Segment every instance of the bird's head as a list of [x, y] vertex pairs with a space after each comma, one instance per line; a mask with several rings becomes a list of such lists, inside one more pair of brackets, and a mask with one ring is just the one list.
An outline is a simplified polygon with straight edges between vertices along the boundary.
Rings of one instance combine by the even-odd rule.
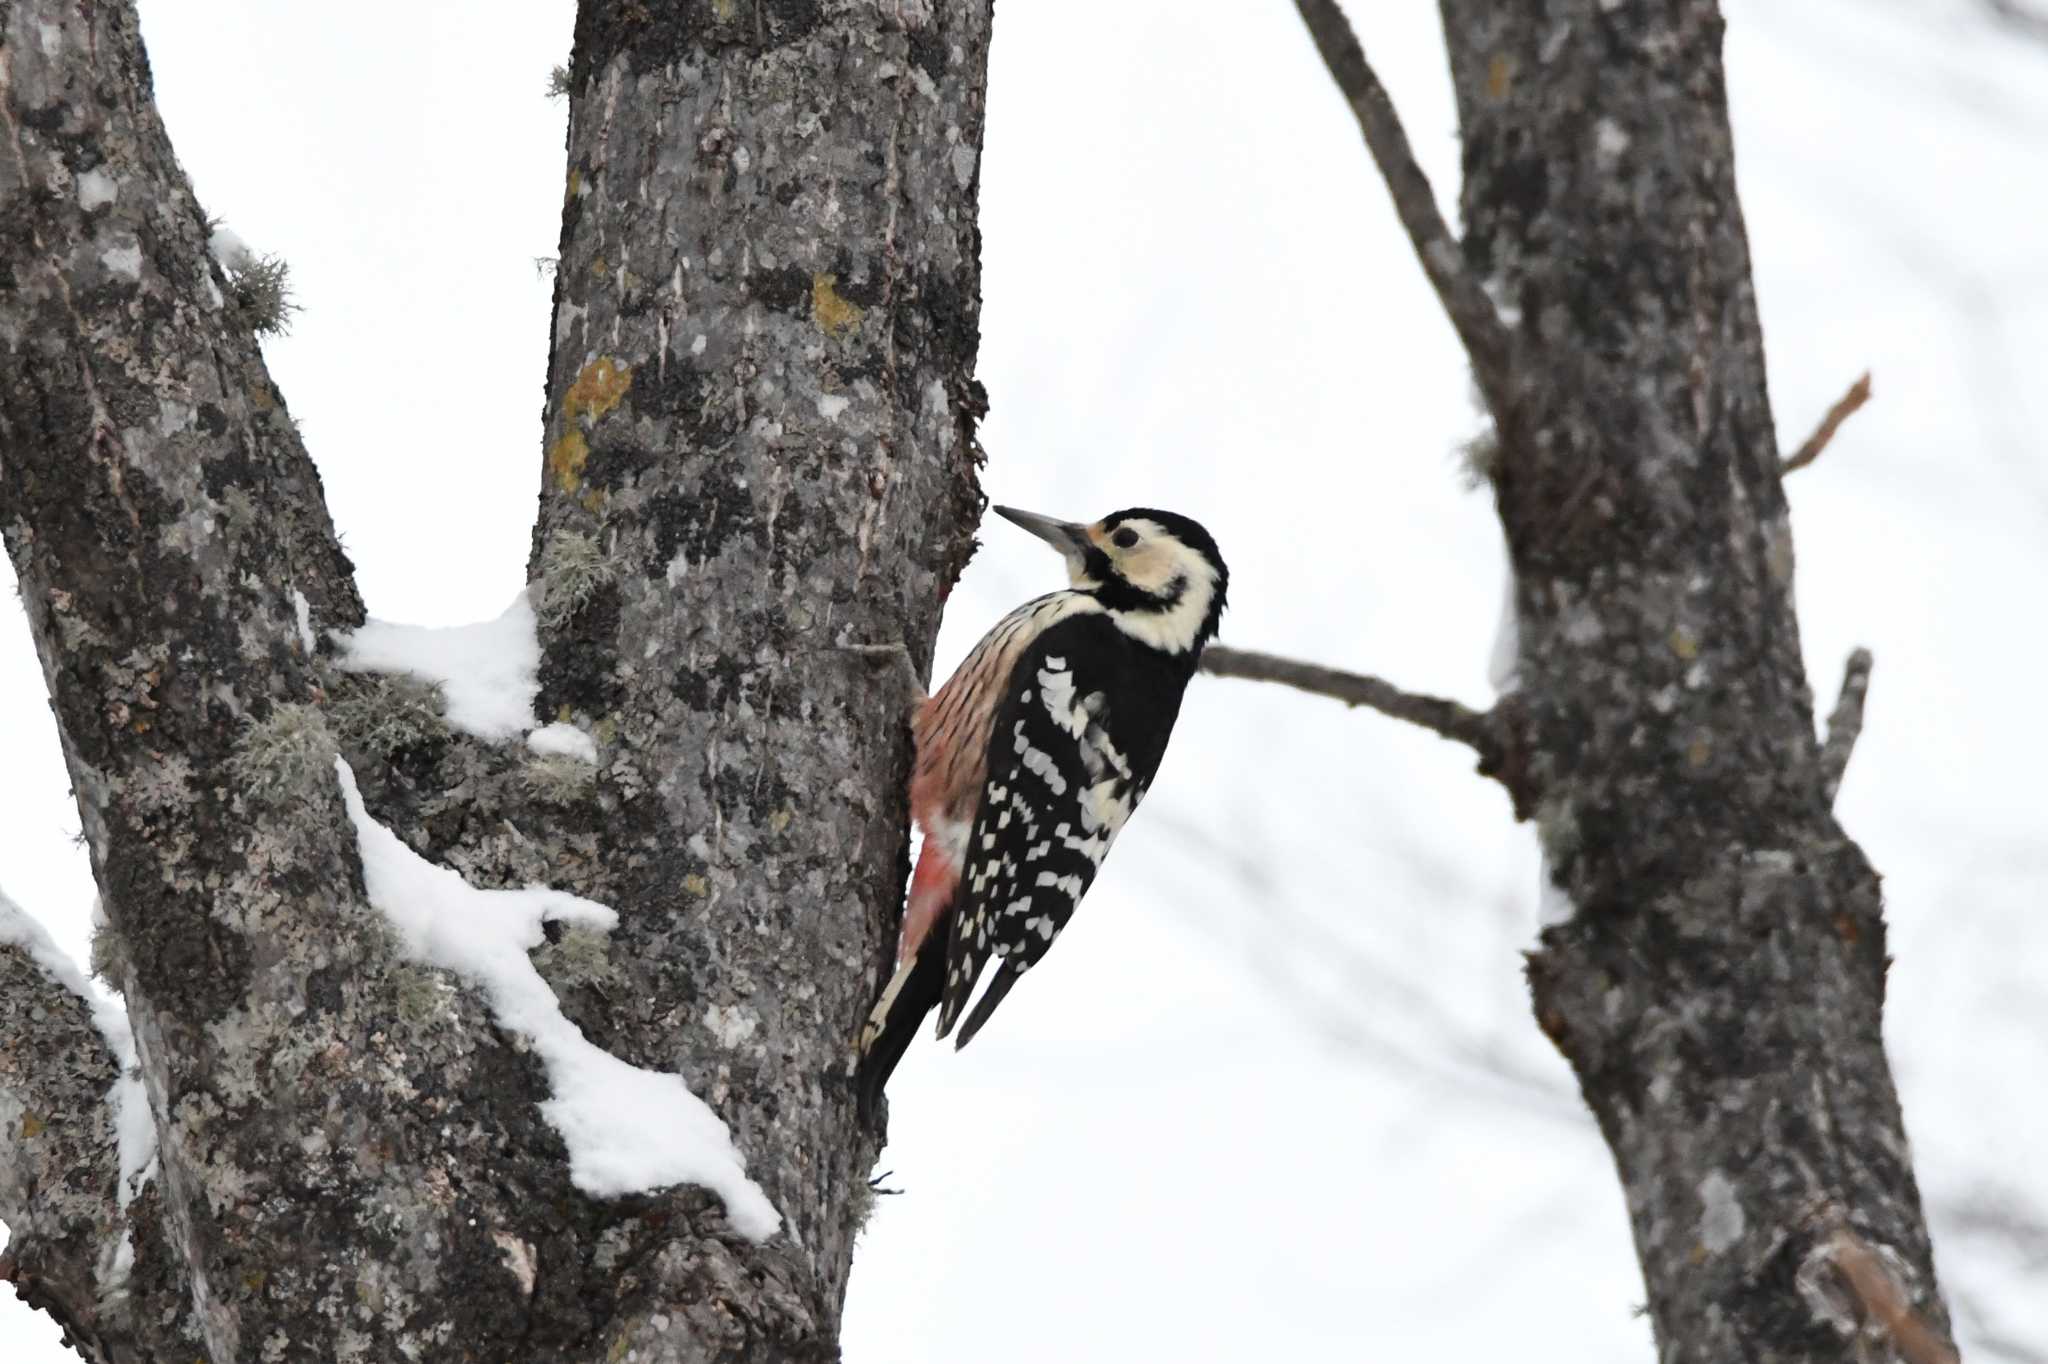
[[1216, 633], [1225, 602], [1229, 574], [1213, 538], [1197, 521], [1174, 513], [1140, 507], [1119, 511], [1091, 524], [1068, 523], [998, 505], [994, 512], [1051, 544], [1065, 556], [1073, 588], [1094, 594], [1126, 633], [1169, 654], [1197, 651]]

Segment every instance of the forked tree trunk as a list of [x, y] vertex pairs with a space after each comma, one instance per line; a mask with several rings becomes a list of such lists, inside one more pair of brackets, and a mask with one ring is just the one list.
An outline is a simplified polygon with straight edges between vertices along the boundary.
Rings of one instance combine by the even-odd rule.
[[[376, 687], [336, 672], [325, 634], [363, 617], [310, 464], [224, 278], [154, 108], [132, 3], [0, 2], [0, 516], [58, 715], [160, 1140], [161, 1177], [124, 1207], [103, 1093], [117, 1062], [71, 992], [26, 946], [0, 946], [12, 1007], [0, 1010], [0, 1110], [15, 1118], [0, 1145], [0, 1213], [16, 1230], [1, 1271], [66, 1324], [83, 1354], [102, 1359], [830, 1359], [876, 1138], [858, 1129], [843, 1067], [890, 940], [904, 863], [902, 679], [840, 644], [901, 642], [926, 661], [942, 599], [968, 554], [977, 502], [978, 181], [987, 3], [586, 2], [578, 22], [536, 566], [544, 651], [538, 709], [597, 738], [598, 771], [583, 785], [536, 780], [521, 746], [378, 723]], [[679, 1074], [725, 1118], [784, 1229], [762, 1244], [737, 1234], [716, 1197], [692, 1187], [607, 1199], [579, 1191], [541, 1109], [549, 1081], [524, 1040], [496, 1024], [477, 987], [409, 961], [366, 893], [332, 760], [346, 755], [378, 819], [481, 886], [542, 882], [603, 900], [622, 918], [611, 938], [538, 954], [567, 1011], [594, 1041], [634, 1064]], [[296, 591], [322, 641], [303, 644]]]
[[[844, 645], [902, 642], [923, 662], [975, 511], [976, 192], [987, 4], [586, 3], [578, 21], [535, 570], [544, 648], [538, 711], [596, 737], [594, 777], [540, 780], [519, 747], [380, 722], [383, 695], [301, 640], [296, 592], [320, 631], [357, 625], [362, 612], [308, 461], [221, 276], [152, 106], [131, 4], [0, 0], [0, 516], [58, 713], [161, 1144], [161, 1176], [126, 1199], [106, 1093], [119, 1059], [27, 934], [0, 905], [0, 1212], [16, 1229], [2, 1270], [93, 1358], [830, 1359], [874, 1137], [857, 1129], [842, 1064], [887, 946], [903, 866], [901, 681]], [[1840, 759], [1816, 745], [1791, 596], [1792, 550], [1729, 140], [1712, 0], [1571, 0], [1539, 9], [1443, 0], [1465, 152], [1464, 242], [1403, 212], [1474, 356], [1501, 437], [1494, 481], [1516, 575], [1518, 685], [1490, 717], [1418, 698], [1367, 699], [1475, 745], [1537, 823], [1549, 864], [1577, 911], [1530, 960], [1538, 1020], [1571, 1060], [1618, 1160], [1665, 1360], [1947, 1358], [1946, 1327], [1879, 1030], [1885, 954], [1877, 878], [1829, 812]], [[726, 1118], [785, 1229], [759, 1244], [701, 1189], [596, 1199], [571, 1182], [539, 1063], [472, 986], [407, 960], [363, 890], [353, 830], [329, 773], [338, 748], [382, 821], [483, 886], [547, 882], [618, 907], [619, 930], [536, 954], [567, 1010], [591, 1038], [632, 1063], [679, 1073]], [[1480, 316], [1476, 276], [1513, 317]]]

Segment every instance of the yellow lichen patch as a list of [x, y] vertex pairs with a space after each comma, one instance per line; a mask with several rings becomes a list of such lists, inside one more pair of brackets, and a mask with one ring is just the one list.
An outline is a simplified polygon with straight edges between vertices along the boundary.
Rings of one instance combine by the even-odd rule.
[[576, 198], [581, 192], [583, 182], [580, 167], [571, 167], [568, 176], [565, 195], [565, 203]]
[[1510, 87], [1514, 70], [1514, 63], [1506, 53], [1495, 53], [1489, 61], [1486, 88], [1489, 99], [1499, 101], [1506, 97]]
[[607, 356], [601, 356], [584, 367], [565, 395], [566, 415], [573, 420], [584, 416], [594, 420], [601, 417], [618, 405], [630, 388], [633, 370]]
[[793, 815], [791, 811], [786, 809], [776, 811], [770, 816], [769, 823], [772, 832], [779, 834], [783, 832], [792, 821]]
[[605, 501], [605, 495], [602, 489], [593, 487], [586, 489], [579, 500], [586, 510], [594, 513], [598, 511]]
[[1693, 768], [1705, 767], [1711, 758], [1711, 744], [1704, 736], [1693, 740], [1687, 751], [1687, 761]]
[[707, 880], [703, 875], [692, 873], [683, 878], [683, 888], [690, 894], [701, 898], [707, 896], [710, 888]]
[[737, 8], [736, 0], [714, 0], [714, 7], [719, 21], [731, 21], [735, 16]]
[[1681, 625], [1674, 628], [1669, 639], [1669, 647], [1680, 659], [1689, 661], [1697, 657], [1699, 650], [1698, 640], [1686, 626]]
[[32, 1139], [40, 1135], [45, 1129], [45, 1124], [34, 1114], [25, 1112], [22, 1117], [20, 1127], [20, 1133], [21, 1139], [26, 1140]]
[[858, 325], [862, 315], [862, 309], [842, 296], [836, 290], [836, 274], [814, 274], [812, 284], [813, 315], [817, 325], [829, 335], [836, 336], [843, 335]]
[[558, 487], [573, 493], [580, 487], [583, 469], [589, 453], [587, 442], [580, 432], [572, 430], [551, 445], [548, 457], [548, 468]]
[[600, 278], [608, 274], [608, 263], [601, 255], [593, 259], [591, 267], [592, 273]]

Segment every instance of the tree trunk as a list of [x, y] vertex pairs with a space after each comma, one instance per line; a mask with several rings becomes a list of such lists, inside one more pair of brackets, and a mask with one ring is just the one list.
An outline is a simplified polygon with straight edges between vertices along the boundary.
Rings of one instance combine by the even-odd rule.
[[1945, 1357], [1945, 1315], [1880, 1031], [1886, 960], [1879, 878], [1834, 818], [1794, 616], [1792, 544], [1727, 118], [1720, 17], [1714, 0], [1575, 1], [1537, 8], [1442, 0], [1463, 141], [1464, 256], [1513, 328], [1493, 485], [1513, 564], [1519, 637], [1517, 685], [1500, 712], [1514, 720], [1510, 778], [1531, 805], [1550, 872], [1576, 911], [1528, 961], [1537, 1020], [1570, 1061], [1617, 1160], [1664, 1361], [1863, 1359], [1868, 1337], [1917, 1360]]
[[[0, 338], [0, 517], [60, 723], [160, 1147], [161, 1177], [131, 1203], [117, 1197], [106, 1086], [117, 1063], [68, 984], [24, 946], [0, 949], [0, 966], [40, 1003], [0, 1012], [0, 1108], [70, 1109], [62, 1126], [10, 1124], [0, 1143], [0, 1213], [16, 1230], [2, 1269], [94, 1358], [830, 1359], [876, 1136], [859, 1130], [843, 1070], [889, 948], [903, 871], [904, 683], [843, 643], [901, 643], [926, 662], [944, 594], [967, 557], [976, 507], [977, 181], [989, 7], [708, 0], [584, 4], [576, 26], [565, 208], [535, 565], [543, 650], [538, 710], [593, 734], [600, 763], [582, 786], [541, 781], [522, 746], [381, 724], [379, 684], [339, 673], [323, 632], [359, 625], [363, 612], [319, 489], [155, 113], [132, 3], [0, 2]], [[482, 988], [412, 961], [369, 895], [332, 761], [345, 755], [375, 817], [479, 886], [544, 883], [602, 900], [621, 915], [612, 937], [536, 958], [589, 1039], [636, 1066], [678, 1074], [726, 1120], [783, 1228], [763, 1243], [738, 1233], [717, 1197], [691, 1186], [602, 1198], [579, 1189], [543, 1109], [550, 1082], [527, 1039], [495, 1018]]]

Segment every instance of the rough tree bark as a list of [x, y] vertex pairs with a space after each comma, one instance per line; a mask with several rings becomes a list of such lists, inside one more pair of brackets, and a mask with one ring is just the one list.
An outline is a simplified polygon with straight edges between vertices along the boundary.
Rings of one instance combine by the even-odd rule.
[[1886, 962], [1879, 878], [1830, 811], [1868, 684], [1868, 655], [1853, 659], [1827, 752], [1817, 742], [1794, 610], [1792, 540], [1729, 134], [1719, 9], [1713, 0], [1563, 0], [1539, 7], [1441, 0], [1463, 149], [1462, 243], [1444, 225], [1382, 89], [1332, 0], [1296, 2], [1360, 124], [1418, 253], [1469, 355], [1498, 435], [1490, 473], [1512, 565], [1517, 639], [1515, 683], [1490, 715], [1251, 658], [1224, 659], [1234, 674], [1272, 677], [1385, 710], [1471, 745], [1537, 829], [1551, 877], [1575, 907], [1570, 922], [1547, 929], [1527, 965], [1537, 1020], [1569, 1061], [1616, 1157], [1664, 1361], [1954, 1358], [1880, 1026]]
[[[542, 624], [541, 712], [591, 731], [601, 760], [587, 783], [539, 779], [520, 746], [453, 735], [381, 681], [339, 674], [326, 633], [363, 616], [311, 464], [207, 246], [207, 230], [156, 115], [132, 3], [0, 2], [0, 518], [58, 717], [159, 1142], [162, 1175], [130, 1203], [116, 1197], [108, 1050], [73, 991], [20, 946], [0, 947], [0, 1111], [31, 1115], [0, 1132], [0, 1214], [15, 1230], [2, 1270], [93, 1359], [830, 1359], [876, 1137], [857, 1128], [843, 1064], [890, 944], [904, 864], [902, 681], [840, 645], [902, 641], [925, 664], [943, 596], [966, 559], [977, 505], [978, 172], [988, 4], [587, 0], [578, 16], [534, 593]], [[548, 1079], [523, 1039], [498, 1027], [477, 987], [407, 960], [367, 894], [331, 762], [343, 754], [375, 815], [427, 856], [488, 887], [543, 882], [617, 907], [615, 933], [536, 954], [568, 1013], [594, 1041], [639, 1066], [678, 1073], [726, 1119], [784, 1229], [759, 1245], [732, 1231], [717, 1197], [692, 1187], [600, 1200], [571, 1184], [561, 1140], [539, 1114]], [[296, 591], [320, 637], [303, 643]]]
[[[539, 712], [591, 731], [601, 762], [586, 785], [538, 780], [519, 750], [377, 717], [392, 698], [300, 641], [294, 591], [323, 632], [362, 619], [313, 471], [205, 246], [205, 229], [155, 115], [131, 5], [0, 0], [0, 508], [79, 797], [160, 1147], [161, 1175], [131, 1201], [115, 1185], [112, 1042], [22, 935], [0, 934], [0, 1212], [17, 1230], [1, 1269], [93, 1358], [829, 1358], [874, 1136], [857, 1130], [839, 1064], [886, 947], [903, 865], [897, 682], [842, 646], [903, 641], [922, 663], [975, 508], [976, 174], [988, 6], [743, 0], [585, 3], [578, 20], [535, 577], [544, 651]], [[1885, 958], [1878, 879], [1830, 814], [1868, 670], [1854, 665], [1829, 749], [1816, 744], [1791, 595], [1792, 550], [1729, 138], [1712, 0], [1567, 0], [1539, 9], [1442, 0], [1464, 146], [1463, 241], [1444, 225], [1385, 98], [1332, 3], [1297, 0], [1384, 171], [1499, 428], [1493, 483], [1516, 577], [1517, 685], [1490, 714], [1281, 661], [1218, 653], [1216, 669], [1310, 685], [1468, 742], [1538, 828], [1552, 873], [1577, 910], [1530, 959], [1537, 1018], [1571, 1061], [1618, 1162], [1665, 1360], [1952, 1356], [1879, 1028]], [[627, 1061], [680, 1073], [726, 1117], [786, 1229], [760, 1246], [730, 1231], [717, 1198], [691, 1188], [603, 1201], [577, 1191], [538, 1107], [547, 1079], [470, 985], [405, 961], [363, 890], [351, 826], [324, 771], [338, 748], [380, 819], [481, 885], [544, 881], [618, 906], [617, 933], [536, 954], [575, 1021]]]

